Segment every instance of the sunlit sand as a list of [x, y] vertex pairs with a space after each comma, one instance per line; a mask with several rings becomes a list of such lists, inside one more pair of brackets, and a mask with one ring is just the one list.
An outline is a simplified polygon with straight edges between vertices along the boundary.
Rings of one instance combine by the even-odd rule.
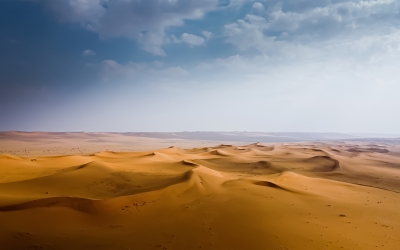
[[[63, 152], [66, 148], [53, 148], [54, 152], [38, 154], [46, 145], [39, 149], [31, 146], [30, 153], [11, 154], [6, 153], [0, 154], [0, 235], [1, 249], [400, 249], [400, 148], [396, 143], [372, 142], [318, 142], [262, 144], [258, 143], [194, 147], [204, 142], [187, 142], [193, 146], [186, 149], [168, 145], [161, 149], [132, 152], [94, 151], [100, 144], [90, 143], [80, 147], [82, 152]], [[147, 141], [142, 145], [158, 146]]]

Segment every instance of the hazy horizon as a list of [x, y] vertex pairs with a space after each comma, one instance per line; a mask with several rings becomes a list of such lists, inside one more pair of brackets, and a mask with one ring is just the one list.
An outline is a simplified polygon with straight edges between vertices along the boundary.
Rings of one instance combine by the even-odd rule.
[[364, 133], [400, 135], [400, 117], [395, 108], [400, 106], [400, 86], [397, 72], [400, 67], [400, 2], [393, 0], [304, 0], [300, 1], [282, 0], [155, 0], [139, 1], [103, 0], [69, 0], [61, 1], [39, 0], [0, 1], [0, 77], [0, 131], [110, 131], [114, 132], [135, 131], [163, 132], [172, 131], [249, 131], [327, 133]]
[[211, 131], [213, 130], [208, 131], [204, 130], [204, 131], [200, 130], [194, 131], [196, 130], [174, 131], [100, 131], [80, 130], [82, 131], [74, 130], [68, 130], [62, 131], [56, 130], [52, 131], [42, 130], [0, 130], [0, 132], [24, 132], [28, 133], [32, 132], [55, 133], [194, 133], [199, 132], [222, 133], [289, 133], [299, 133], [308, 134], [306, 133], [315, 134], [339, 134], [362, 135], [387, 135], [400, 136], [400, 134], [392, 133], [368, 133], [346, 132], [332, 132], [328, 131], [322, 132], [298, 131], [244, 131], [246, 130], [240, 131], [228, 131], [230, 130], [224, 131]]
[[197, 131], [153, 132], [148, 131], [134, 132], [127, 132], [85, 131], [56, 131], [52, 132], [40, 131], [0, 131], [0, 138], [4, 140], [11, 140], [24, 141], [41, 140], [46, 137], [53, 140], [68, 139], [81, 139], [85, 138], [91, 141], [93, 140], [99, 142], [117, 137], [121, 140], [127, 142], [140, 138], [144, 138], [160, 140], [197, 141], [213, 141], [217, 143], [229, 142], [238, 143], [244, 142], [251, 143], [260, 142], [271, 143], [275, 143], [315, 141], [323, 141], [327, 142], [332, 141], [367, 141], [376, 139], [381, 140], [386, 143], [394, 142], [400, 139], [400, 135], [398, 134], [339, 133], [307, 132], [260, 132], [238, 131]]

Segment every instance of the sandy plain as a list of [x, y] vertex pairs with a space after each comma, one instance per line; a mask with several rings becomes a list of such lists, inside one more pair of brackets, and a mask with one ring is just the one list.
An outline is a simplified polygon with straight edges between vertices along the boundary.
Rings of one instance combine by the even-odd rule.
[[0, 135], [0, 249], [394, 249], [400, 249], [400, 143], [392, 140], [268, 143], [224, 142], [160, 138], [128, 137], [116, 134], [55, 134], [7, 132]]

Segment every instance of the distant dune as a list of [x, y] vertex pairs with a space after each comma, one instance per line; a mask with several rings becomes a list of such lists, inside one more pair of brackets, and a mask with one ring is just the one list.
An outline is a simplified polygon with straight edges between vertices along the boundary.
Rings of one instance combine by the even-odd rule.
[[[13, 137], [8, 132], [2, 134], [2, 140], [18, 146], [26, 146], [19, 149], [20, 154], [0, 153], [0, 235], [1, 249], [394, 249], [399, 249], [400, 231], [400, 145], [392, 140], [283, 143], [224, 143], [212, 146], [206, 141], [184, 139], [186, 144], [198, 145], [189, 149], [178, 148], [179, 140], [159, 139], [129, 135], [93, 133], [60, 133], [54, 134], [14, 132]], [[130, 142], [136, 146], [152, 147], [164, 145], [165, 141], [175, 145], [146, 151], [128, 152]], [[94, 151], [103, 147], [126, 148], [126, 153], [107, 150]], [[73, 153], [67, 149], [76, 142], [83, 143]], [[125, 140], [130, 136], [134, 137], [136, 141]]]
[[15, 138], [28, 141], [46, 136], [48, 138], [90, 138], [94, 140], [101, 138], [113, 137], [117, 135], [122, 136], [139, 137], [159, 139], [172, 139], [195, 140], [227, 141], [240, 142], [252, 142], [256, 141], [265, 142], [291, 142], [315, 140], [344, 140], [362, 138], [393, 138], [397, 136], [374, 134], [359, 134], [327, 133], [316, 133], [294, 132], [210, 132], [204, 131], [190, 132], [136, 132], [114, 133], [79, 132], [31, 132], [10, 131], [6, 132], [0, 132], [0, 138]]
[[381, 141], [385, 143], [400, 143], [400, 138], [393, 135], [365, 134], [356, 135], [352, 134], [328, 133], [282, 133], [250, 132], [161, 132], [129, 132], [125, 133], [65, 132], [31, 132], [10, 131], [6, 132], [0, 132], [0, 153], [16, 155], [42, 155], [79, 154], [95, 153], [101, 151], [110, 151], [127, 152], [153, 150], [170, 146], [174, 146], [183, 148], [200, 147], [209, 147], [218, 144], [226, 144], [226, 145], [258, 142], [268, 144], [281, 142], [282, 143], [316, 141], [354, 141], [367, 142], [373, 140], [375, 143]]

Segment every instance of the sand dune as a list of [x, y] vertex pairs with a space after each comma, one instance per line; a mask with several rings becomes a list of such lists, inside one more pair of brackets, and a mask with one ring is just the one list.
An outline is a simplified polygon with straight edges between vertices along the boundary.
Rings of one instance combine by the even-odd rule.
[[52, 156], [1, 154], [0, 159], [0, 240], [2, 249], [400, 249], [400, 147], [392, 143], [350, 142], [310, 143], [300, 143], [265, 145], [258, 143], [243, 145], [222, 144], [214, 147], [209, 146], [186, 149], [175, 147], [137, 152], [102, 151], [76, 155], [68, 154]]

